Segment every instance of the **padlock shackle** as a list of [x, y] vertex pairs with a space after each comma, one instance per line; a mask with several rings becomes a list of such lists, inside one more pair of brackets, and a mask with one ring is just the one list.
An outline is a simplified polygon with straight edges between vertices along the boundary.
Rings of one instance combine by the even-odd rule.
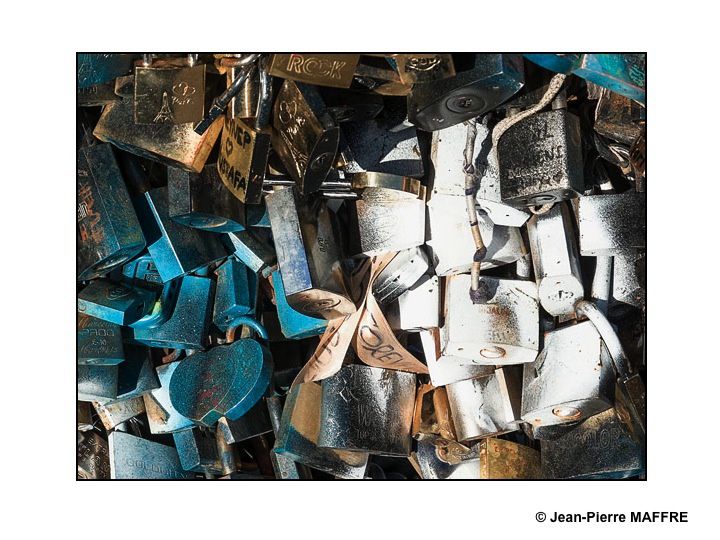
[[603, 340], [611, 356], [616, 374], [622, 380], [626, 380], [631, 376], [629, 360], [618, 337], [607, 318], [602, 312], [594, 303], [584, 300], [580, 300], [575, 304], [575, 309], [578, 316], [583, 316], [592, 322], [598, 332]]
[[233, 320], [226, 333], [228, 340], [233, 339], [234, 341], [234, 333], [237, 328], [241, 326], [249, 326], [262, 340], [268, 341], [269, 337], [268, 333], [264, 326], [255, 319], [248, 316], [239, 316]]

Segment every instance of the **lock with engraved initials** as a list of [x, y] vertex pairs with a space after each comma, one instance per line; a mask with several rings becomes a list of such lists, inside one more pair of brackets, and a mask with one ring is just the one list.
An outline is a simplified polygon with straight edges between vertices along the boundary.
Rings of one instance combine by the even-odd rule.
[[79, 313], [77, 319], [77, 364], [100, 365], [112, 365], [121, 363], [124, 359], [123, 339], [120, 326], [94, 317]]
[[271, 75], [300, 82], [316, 85], [343, 88], [349, 88], [353, 80], [353, 76], [361, 55], [355, 54], [344, 54], [292, 53], [290, 54], [273, 54], [268, 70]]
[[77, 479], [111, 479], [111, 474], [108, 445], [107, 441], [100, 436], [97, 432], [91, 431], [83, 433], [78, 431], [77, 438]]

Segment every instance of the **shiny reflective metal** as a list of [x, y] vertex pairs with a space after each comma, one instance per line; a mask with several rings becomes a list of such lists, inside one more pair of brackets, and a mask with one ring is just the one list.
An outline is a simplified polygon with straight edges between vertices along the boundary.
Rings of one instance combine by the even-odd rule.
[[78, 88], [77, 93], [76, 100], [78, 107], [94, 107], [107, 105], [109, 103], [120, 100], [120, 98], [114, 91], [114, 83], [108, 83], [106, 84], [95, 85], [85, 88]]
[[254, 234], [250, 231], [245, 231], [230, 233], [226, 236], [226, 244], [229, 244], [229, 251], [233, 252], [235, 257], [254, 273], [258, 274], [262, 273], [276, 261], [275, 251], [265, 242], [261, 240]]
[[599, 413], [611, 407], [614, 399], [615, 374], [607, 347], [591, 322], [587, 321], [546, 333], [543, 350], [534, 362], [525, 366], [522, 403], [522, 420], [536, 426], [553, 425], [577, 421]]
[[[281, 479], [305, 479], [311, 477], [310, 473], [304, 465], [297, 463], [287, 455], [276, 451], [271, 451], [270, 456], [276, 478]], [[283, 408], [280, 396], [274, 395], [265, 398], [271, 424], [276, 440], [279, 436], [281, 419], [283, 412]]]
[[94, 422], [92, 416], [93, 407], [89, 402], [77, 401], [77, 409], [76, 407], [77, 415], [77, 431], [92, 431], [94, 427]]
[[274, 76], [316, 85], [343, 88], [349, 88], [353, 80], [353, 76], [360, 57], [360, 54], [330, 54], [308, 53], [292, 53], [288, 54], [274, 54], [269, 65], [269, 73]]
[[145, 240], [123, 178], [110, 144], [98, 144], [88, 147], [79, 148], [77, 156], [77, 255], [78, 280], [92, 279], [105, 274], [140, 253], [145, 246]]
[[620, 479], [638, 475], [644, 472], [641, 446], [629, 436], [616, 414], [612, 408], [590, 417], [553, 440], [541, 440], [541, 458], [543, 477], [547, 478], [578, 479]]
[[419, 180], [405, 176], [400, 176], [392, 174], [376, 172], [358, 172], [356, 173], [349, 173], [345, 175], [350, 187], [354, 190], [364, 190], [368, 188], [384, 188], [388, 190], [394, 190], [401, 193], [393, 193], [392, 191], [378, 192], [399, 198], [405, 198], [410, 195], [424, 199], [426, 190]]
[[124, 359], [123, 339], [120, 326], [79, 313], [77, 319], [77, 363], [92, 365], [111, 365], [121, 363]]
[[257, 204], [261, 201], [263, 181], [267, 167], [268, 156], [271, 144], [271, 129], [266, 126], [256, 129], [240, 118], [229, 118], [225, 117], [220, 145], [220, 150], [216, 168], [225, 187], [241, 202], [251, 204]]
[[411, 448], [410, 432], [415, 402], [416, 374], [361, 365], [347, 365], [334, 375], [322, 381], [322, 403], [318, 446], [343, 450], [359, 451], [388, 456], [408, 456]]
[[619, 194], [586, 196], [579, 199], [578, 213], [580, 244], [580, 254], [584, 256], [612, 256], [630, 254], [646, 247], [646, 194], [630, 191]]
[[92, 86], [111, 82], [114, 79], [131, 73], [134, 60], [140, 55], [134, 54], [109, 54], [87, 53], [79, 53], [77, 56], [77, 85], [78, 89], [84, 89]]
[[511, 441], [494, 438], [482, 439], [478, 444], [478, 451], [480, 462], [480, 479], [537, 479], [541, 478], [540, 452], [529, 447]]
[[646, 109], [635, 101], [626, 97], [606, 89], [602, 89], [595, 113], [594, 130], [604, 137], [623, 143], [629, 147], [639, 138], [643, 131], [646, 114]]
[[456, 72], [451, 54], [425, 53], [407, 53], [403, 54], [391, 55], [394, 62], [402, 83], [407, 84], [421, 84], [428, 83], [454, 76]]
[[[254, 71], [247, 78], [243, 84], [240, 91], [230, 102], [227, 109], [227, 115], [231, 118], [240, 118], [246, 120], [252, 120], [256, 116], [259, 97], [259, 83], [258, 72]], [[236, 79], [245, 68], [242, 66], [232, 65], [235, 59], [221, 59], [220, 64], [222, 67], [228, 64], [226, 73], [227, 85], [229, 88]]]
[[574, 221], [566, 204], [561, 202], [554, 205], [547, 213], [533, 217], [528, 221], [527, 230], [540, 303], [547, 312], [554, 316], [573, 314], [576, 301], [583, 298], [584, 291], [579, 261], [577, 238]]
[[494, 375], [456, 382], [446, 386], [453, 422], [459, 443], [491, 436], [495, 436], [517, 430], [520, 419], [520, 406], [522, 390], [521, 375], [515, 367], [496, 368]]
[[159, 386], [146, 348], [126, 345], [126, 360], [116, 365], [77, 365], [77, 396], [80, 401], [96, 401], [107, 402], [117, 400], [128, 399], [139, 396]]
[[367, 452], [357, 452], [318, 447], [322, 394], [321, 385], [314, 382], [305, 382], [292, 387], [286, 398], [273, 452], [288, 457], [292, 460], [341, 478], [354, 479], [362, 479], [367, 465], [368, 456]]
[[186, 226], [218, 233], [244, 230], [246, 222], [245, 208], [222, 183], [215, 164], [210, 164], [205, 166], [201, 174], [194, 173], [173, 167], [168, 167], [168, 213], [170, 218], [179, 223]]
[[266, 199], [279, 267], [288, 304], [298, 311], [310, 316], [319, 315], [329, 320], [355, 312], [356, 308], [346, 292], [341, 268], [339, 247], [327, 205], [322, 200], [312, 207], [297, 198], [292, 188], [280, 188], [267, 195]]
[[248, 270], [246, 266], [235, 260], [229, 259], [216, 269], [217, 280], [213, 316], [213, 322], [222, 332], [234, 325], [235, 318], [254, 314], [257, 298], [257, 276]]
[[300, 192], [305, 194], [317, 191], [333, 165], [339, 142], [339, 131], [316, 89], [304, 84], [286, 80], [283, 84], [276, 98], [274, 108], [272, 145], [288, 172], [294, 179]]
[[634, 254], [620, 255], [616, 255], [613, 259], [612, 296], [614, 301], [644, 309], [646, 304], [646, 290], [647, 260], [645, 252], [639, 252]]
[[439, 331], [437, 328], [419, 331], [423, 351], [432, 384], [437, 387], [448, 385], [455, 382], [494, 374], [494, 366], [484, 365], [463, 364], [464, 359], [447, 355], [441, 355]]
[[143, 397], [139, 396], [134, 398], [119, 400], [106, 403], [94, 402], [93, 405], [97, 414], [101, 420], [105, 429], [109, 431], [118, 425], [145, 412]]
[[522, 56], [508, 54], [476, 54], [471, 57], [455, 63], [456, 76], [415, 85], [408, 97], [408, 119], [416, 126], [426, 131], [440, 130], [481, 115], [499, 105], [522, 88], [524, 81]]
[[400, 295], [397, 300], [388, 304], [384, 314], [392, 330], [417, 331], [424, 329], [435, 328], [439, 327], [440, 289], [439, 278], [434, 275], [424, 275], [412, 286]]
[[259, 401], [269, 385], [272, 372], [272, 358], [268, 350], [256, 341], [249, 339], [240, 339], [229, 345], [217, 346], [206, 352], [198, 352], [183, 360], [173, 373], [170, 382], [169, 391], [171, 402], [178, 412], [197, 423], [209, 427], [215, 424], [221, 416], [225, 416], [232, 420], [237, 420]]
[[535, 114], [512, 125], [499, 139], [497, 149], [500, 185], [502, 202], [518, 207], [540, 205], [576, 197], [584, 191], [584, 183], [580, 125], [578, 117], [570, 113], [563, 107], [546, 112]]
[[215, 434], [207, 430], [196, 427], [172, 433], [179, 458], [180, 463], [183, 470], [191, 472], [208, 473], [221, 473], [217, 446]]
[[119, 431], [115, 431], [109, 434], [109, 449], [111, 478], [116, 479], [183, 479], [192, 477], [192, 475], [182, 469], [176, 449]]
[[160, 434], [171, 433], [189, 428], [194, 425], [192, 421], [179, 413], [173, 406], [169, 396], [169, 384], [173, 373], [178, 366], [180, 362], [173, 362], [161, 365], [155, 368], [160, 385], [160, 387], [149, 392], [143, 395], [144, 403], [148, 421], [148, 426], [152, 434]]
[[109, 458], [108, 443], [97, 433], [93, 431], [77, 432], [77, 479], [111, 479], [111, 470]]
[[469, 448], [465, 452], [454, 455], [450, 462], [445, 455], [441, 458], [443, 442], [440, 438], [434, 435], [419, 435], [417, 439], [417, 450], [412, 454], [419, 467], [422, 479], [469, 479], [476, 480], [480, 478], [480, 470], [479, 447], [475, 445]]
[[77, 310], [82, 315], [87, 315], [117, 325], [128, 325], [137, 321], [149, 313], [152, 309], [157, 297], [155, 292], [139, 288], [132, 288], [122, 284], [103, 279], [99, 279], [91, 282], [78, 293]]
[[219, 419], [216, 429], [222, 433], [225, 440], [229, 443], [238, 443], [251, 438], [273, 431], [267, 405], [265, 399], [260, 399], [252, 408], [236, 420], [232, 420], [225, 417]]
[[148, 251], [152, 257], [163, 282], [195, 271], [228, 255], [217, 235], [188, 227], [175, 222], [169, 215], [168, 187], [152, 189], [137, 200], [138, 212], [147, 241]]
[[471, 280], [467, 273], [447, 277], [444, 308], [445, 324], [441, 329], [442, 356], [456, 357], [458, 363], [486, 365], [504, 365], [530, 362], [535, 359], [539, 346], [539, 320], [537, 286], [532, 282], [480, 276], [480, 287], [488, 299], [486, 303], [474, 304], [469, 295]]
[[282, 335], [289, 339], [302, 339], [313, 336], [323, 334], [328, 324], [328, 320], [324, 318], [312, 317], [299, 312], [292, 308], [288, 302], [284, 287], [282, 278], [278, 269], [272, 275], [272, 282], [275, 294], [275, 302]]
[[373, 284], [372, 292], [379, 305], [384, 306], [394, 301], [411, 288], [429, 269], [429, 261], [421, 247], [415, 247], [407, 250], [400, 251], [392, 260], [377, 276]]

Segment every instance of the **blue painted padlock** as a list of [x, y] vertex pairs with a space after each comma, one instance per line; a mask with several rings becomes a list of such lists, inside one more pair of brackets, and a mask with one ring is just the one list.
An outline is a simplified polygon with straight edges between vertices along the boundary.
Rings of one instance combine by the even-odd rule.
[[224, 332], [235, 325], [235, 320], [239, 317], [255, 314], [258, 278], [255, 273], [249, 272], [247, 267], [234, 259], [228, 259], [216, 270], [217, 282], [214, 307], [213, 321], [215, 325]]
[[77, 371], [78, 383], [77, 392], [79, 401], [99, 401], [105, 403], [112, 401], [134, 398], [160, 386], [146, 348], [126, 345], [125, 350], [125, 361], [116, 365], [77, 365]]
[[139, 288], [133, 288], [126, 285], [102, 279], [98, 279], [88, 284], [78, 295], [77, 308], [79, 313], [97, 318], [118, 325], [126, 326], [139, 320], [151, 312], [157, 297], [155, 292]]
[[87, 88], [91, 86], [110, 82], [115, 78], [130, 74], [132, 72], [134, 60], [141, 57], [137, 54], [111, 54], [81, 53], [77, 55], [77, 85], [78, 89]]
[[276, 270], [272, 275], [272, 281], [275, 292], [276, 306], [282, 334], [289, 339], [302, 339], [322, 334], [327, 326], [328, 320], [324, 319], [307, 316], [293, 309], [288, 303], [286, 298], [282, 280], [279, 270]]

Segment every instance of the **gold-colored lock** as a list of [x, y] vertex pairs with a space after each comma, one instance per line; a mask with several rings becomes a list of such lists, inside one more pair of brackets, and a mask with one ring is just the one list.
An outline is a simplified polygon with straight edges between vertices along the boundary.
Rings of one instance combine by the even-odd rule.
[[316, 85], [344, 88], [349, 88], [352, 82], [356, 67], [359, 61], [360, 54], [328, 54], [306, 53], [293, 53], [289, 54], [274, 54], [270, 63], [269, 70], [270, 75]]
[[403, 54], [391, 55], [396, 63], [399, 76], [402, 83], [407, 85], [420, 84], [451, 77], [455, 75], [455, 69], [451, 54], [441, 54], [413, 53], [411, 54]]
[[370, 54], [365, 56], [362, 62], [357, 65], [356, 72], [356, 79], [360, 85], [379, 95], [396, 96], [405, 96], [409, 95], [413, 86], [402, 81], [397, 71], [392, 68], [385, 55], [380, 55]]
[[541, 472], [540, 453], [532, 448], [509, 441], [496, 438], [486, 438], [479, 442], [480, 474], [480, 479], [536, 479], [541, 478]]

